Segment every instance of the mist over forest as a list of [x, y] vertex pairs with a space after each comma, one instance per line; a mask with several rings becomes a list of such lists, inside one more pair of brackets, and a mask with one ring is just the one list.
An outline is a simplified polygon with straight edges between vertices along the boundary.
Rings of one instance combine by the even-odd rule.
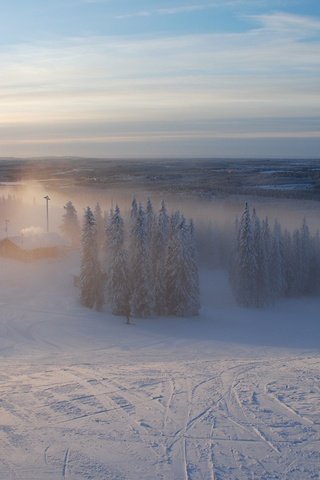
[[[231, 251], [236, 219], [240, 219], [246, 202], [257, 211], [261, 218], [268, 217], [271, 227], [276, 221], [291, 232], [300, 227], [305, 219], [312, 234], [316, 234], [319, 227], [318, 206], [317, 200], [320, 189], [320, 171], [316, 162], [282, 161], [246, 161], [214, 160], [184, 161], [173, 160], [160, 163], [149, 161], [116, 161], [57, 159], [44, 161], [34, 160], [2, 160], [0, 167], [2, 173], [0, 218], [4, 230], [6, 219], [10, 235], [18, 235], [24, 229], [36, 228], [45, 231], [46, 224], [44, 195], [50, 194], [50, 230], [61, 233], [63, 206], [72, 200], [81, 223], [86, 206], [94, 207], [98, 202], [103, 212], [108, 212], [117, 204], [126, 217], [129, 213], [133, 198], [137, 197], [138, 201], [144, 203], [151, 198], [155, 211], [159, 210], [161, 201], [165, 201], [168, 211], [178, 210], [195, 221], [200, 264], [205, 264], [209, 267], [226, 266]], [[210, 182], [210, 191], [206, 186]]]
[[[318, 417], [320, 264], [319, 169], [316, 162], [203, 160], [158, 162], [45, 159], [41, 161], [4, 160], [0, 161], [0, 231], [1, 292], [0, 355], [6, 368], [1, 378], [4, 391], [0, 409], [4, 422], [5, 454], [0, 455], [0, 478], [28, 478], [25, 472], [39, 472], [41, 480], [64, 478], [84, 479], [211, 478], [247, 480], [253, 475], [264, 480], [282, 477], [284, 470], [295, 480], [316, 478], [319, 453], [316, 448], [319, 431]], [[134, 473], [128, 466], [128, 460], [137, 467]]]

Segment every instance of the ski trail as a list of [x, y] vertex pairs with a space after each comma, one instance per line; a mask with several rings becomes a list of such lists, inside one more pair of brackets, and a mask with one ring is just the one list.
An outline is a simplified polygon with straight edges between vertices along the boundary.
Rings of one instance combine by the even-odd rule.
[[189, 380], [187, 383], [187, 400], [186, 398], [187, 404], [187, 413], [186, 415], [183, 429], [182, 434], [179, 439], [182, 439], [182, 456], [183, 468], [184, 476], [185, 480], [189, 480], [188, 465], [187, 457], [186, 440], [185, 435], [187, 431], [189, 423], [190, 423], [191, 408], [191, 401], [192, 393], [191, 395]]
[[62, 474], [62, 480], [65, 480], [67, 478], [66, 476], [69, 460], [70, 454], [70, 450], [71, 449], [67, 448], [65, 454], [63, 463]]
[[167, 400], [165, 409], [165, 413], [163, 423], [163, 429], [165, 430], [168, 419], [171, 403], [172, 405], [172, 400], [174, 395], [175, 387], [174, 379], [170, 378], [169, 379], [170, 391], [168, 400]]
[[220, 377], [219, 376], [218, 374], [215, 375], [210, 377], [203, 380], [192, 387], [192, 395], [194, 395], [198, 389], [200, 387], [207, 384], [213, 380], [214, 380]]
[[210, 476], [210, 480], [216, 480], [215, 470], [214, 468], [214, 464], [213, 460], [214, 456], [213, 449], [214, 451], [213, 438], [213, 431], [215, 427], [215, 423], [213, 422], [211, 427], [210, 434], [210, 440], [208, 458], [208, 464]]
[[184, 476], [185, 480], [189, 480], [188, 466], [187, 461], [186, 441], [186, 439], [184, 436], [182, 443], [182, 455]]
[[92, 413], [80, 415], [78, 416], [52, 423], [55, 424], [62, 424], [72, 422], [81, 419], [92, 417], [96, 415], [99, 415], [107, 412], [116, 410], [122, 407], [114, 407], [116, 408], [106, 409], [100, 410]]
[[50, 445], [49, 445], [45, 448], [44, 453], [44, 459], [45, 465], [48, 465], [47, 453], [50, 447]]
[[269, 445], [269, 447], [279, 455], [280, 455], [280, 451], [279, 450], [271, 441], [267, 439], [263, 433], [256, 427], [252, 425], [253, 426], [251, 426], [253, 430], [259, 438]]
[[211, 405], [190, 420], [187, 420], [186, 425], [182, 428], [175, 432], [173, 441], [171, 443], [168, 448], [168, 450], [171, 450], [174, 445], [187, 433], [194, 424], [202, 418], [212, 409], [212, 405]]
[[297, 412], [291, 407], [281, 400], [280, 399], [277, 395], [272, 394], [267, 391], [268, 396], [274, 400], [282, 409], [287, 411], [288, 414], [288, 412], [293, 416], [295, 420], [299, 420], [301, 424], [314, 425], [313, 421], [303, 416]]

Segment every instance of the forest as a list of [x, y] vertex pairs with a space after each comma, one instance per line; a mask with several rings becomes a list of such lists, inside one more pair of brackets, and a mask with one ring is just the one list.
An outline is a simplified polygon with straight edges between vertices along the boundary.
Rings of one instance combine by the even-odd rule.
[[[81, 292], [81, 302], [87, 307], [99, 309], [106, 303], [114, 314], [139, 317], [158, 315], [194, 316], [199, 313], [200, 301], [198, 264], [209, 259], [210, 268], [220, 267], [228, 270], [231, 288], [238, 304], [247, 307], [264, 307], [273, 304], [278, 298], [320, 295], [320, 238], [318, 230], [313, 236], [304, 218], [301, 227], [290, 231], [282, 227], [278, 220], [271, 226], [267, 216], [261, 220], [256, 210], [246, 203], [240, 219], [236, 218], [233, 229], [209, 229], [196, 231], [193, 220], [188, 220], [178, 211], [168, 214], [164, 200], [158, 213], [154, 209], [150, 198], [145, 208], [133, 198], [130, 214], [124, 220], [117, 205], [104, 215], [98, 202], [93, 212], [88, 206], [84, 215], [81, 234], [81, 271], [79, 281]], [[79, 243], [80, 228], [76, 210], [71, 201], [65, 205], [62, 229], [74, 246]]]

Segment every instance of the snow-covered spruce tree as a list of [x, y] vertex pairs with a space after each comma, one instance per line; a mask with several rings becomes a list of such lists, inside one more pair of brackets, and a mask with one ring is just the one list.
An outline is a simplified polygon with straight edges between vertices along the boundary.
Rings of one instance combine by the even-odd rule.
[[310, 277], [311, 293], [316, 295], [320, 294], [320, 235], [318, 230], [312, 239], [311, 244], [311, 251], [310, 258], [311, 260]]
[[62, 218], [63, 218], [62, 223], [60, 228], [63, 233], [70, 241], [73, 247], [78, 247], [80, 242], [80, 226], [76, 210], [72, 202], [68, 201], [64, 207], [65, 212]]
[[130, 275], [132, 290], [130, 302], [132, 316], [145, 317], [150, 315], [154, 312], [153, 294], [149, 279], [150, 278], [148, 252], [147, 237], [145, 213], [141, 205], [138, 208], [136, 216], [134, 205], [131, 211], [131, 227], [129, 243], [130, 261]]
[[184, 217], [177, 211], [171, 217], [170, 228], [170, 232], [166, 265], [166, 287], [167, 313], [172, 315], [181, 316], [188, 316], [197, 315], [200, 307], [199, 294], [199, 282], [194, 241], [193, 226], [192, 222], [188, 224]]
[[166, 209], [165, 202], [162, 200], [156, 227], [155, 244], [153, 259], [155, 270], [155, 313], [158, 315], [164, 315], [167, 313], [166, 308], [166, 262], [169, 237], [169, 226], [170, 220]]
[[156, 251], [157, 225], [157, 221], [150, 198], [147, 201], [145, 217], [146, 225], [146, 235], [147, 257], [147, 270], [148, 280], [150, 287], [150, 292], [152, 299], [153, 309], [155, 310], [155, 293], [156, 288], [155, 284], [156, 274], [156, 262], [155, 260], [157, 252]]
[[285, 287], [284, 262], [283, 237], [281, 227], [281, 225], [276, 221], [274, 225], [272, 239], [271, 247], [270, 270], [271, 280], [272, 278], [271, 286], [272, 292], [272, 296], [274, 300], [284, 295]]
[[96, 224], [97, 240], [97, 245], [99, 258], [102, 257], [102, 251], [104, 247], [105, 239], [105, 224], [101, 208], [99, 203], [97, 202], [95, 207], [94, 210], [94, 215]]
[[186, 227], [186, 232], [183, 236], [183, 240], [185, 238], [185, 242], [186, 255], [188, 263], [188, 276], [187, 283], [190, 294], [189, 293], [188, 310], [188, 315], [198, 315], [200, 308], [200, 295], [199, 274], [197, 260], [197, 254], [195, 238], [194, 231], [194, 225], [192, 219], [191, 219]]
[[272, 236], [269, 224], [269, 220], [266, 216], [262, 222], [261, 227], [261, 234], [263, 245], [264, 267], [263, 265], [264, 273], [264, 285], [265, 297], [268, 304], [273, 303], [274, 299], [273, 293], [273, 289], [272, 285], [273, 281], [271, 269], [271, 262]]
[[294, 267], [294, 274], [292, 280], [292, 292], [291, 292], [294, 297], [299, 297], [302, 293], [302, 281], [301, 281], [304, 276], [303, 254], [302, 249], [301, 233], [300, 229], [294, 229], [292, 236], [292, 248], [293, 252], [292, 259]]
[[296, 271], [296, 259], [294, 250], [293, 241], [291, 233], [287, 230], [285, 230], [283, 236], [283, 252], [284, 260], [283, 264], [284, 282], [284, 295], [291, 298], [295, 293]]
[[166, 258], [165, 273], [166, 306], [165, 310], [167, 314], [174, 315], [176, 310], [176, 306], [179, 301], [177, 298], [177, 289], [180, 289], [180, 285], [178, 285], [179, 279], [179, 266], [181, 262], [181, 245], [180, 241], [179, 230], [182, 219], [179, 211], [172, 213], [170, 217], [168, 246]]
[[295, 230], [291, 236], [291, 253], [287, 245], [285, 245], [285, 262], [286, 276], [290, 273], [290, 277], [287, 280], [288, 284], [287, 288], [289, 296], [297, 296], [310, 294], [313, 289], [311, 277], [312, 277], [312, 268], [311, 264], [312, 260], [312, 241], [306, 221], [304, 220], [301, 228]]
[[154, 240], [156, 232], [156, 216], [154, 212], [152, 203], [150, 199], [151, 198], [148, 198], [146, 208], [146, 215], [145, 213], [146, 221], [146, 226], [147, 240], [150, 245], [150, 249], [152, 245], [153, 246], [155, 240]]
[[111, 213], [106, 230], [106, 245], [107, 253], [106, 257], [107, 261], [106, 268], [107, 276], [106, 288], [108, 304], [110, 305], [112, 313], [116, 315], [122, 315], [130, 317], [130, 295], [131, 291], [129, 278], [128, 257], [124, 247], [124, 223], [117, 204], [115, 208]]
[[312, 246], [310, 232], [305, 218], [300, 229], [300, 244], [301, 252], [299, 256], [301, 264], [301, 275], [300, 279], [301, 283], [301, 295], [307, 295], [312, 292], [311, 271], [311, 262]]
[[129, 230], [131, 231], [134, 226], [135, 225], [138, 214], [138, 209], [139, 209], [137, 201], [135, 197], [134, 196], [131, 204], [130, 217], [130, 223]]
[[237, 251], [238, 251], [237, 258], [238, 263], [236, 268], [238, 269], [237, 277], [238, 281], [235, 290], [236, 298], [239, 304], [245, 306], [255, 306], [256, 302], [254, 293], [255, 291], [255, 277], [257, 268], [256, 267], [256, 261], [253, 242], [253, 235], [251, 217], [248, 203], [245, 204], [245, 209], [241, 217], [239, 228]]
[[264, 239], [262, 233], [262, 229], [260, 220], [256, 213], [254, 208], [252, 216], [253, 244], [254, 260], [255, 258], [254, 266], [254, 270], [253, 274], [254, 278], [252, 293], [252, 301], [253, 305], [257, 307], [261, 307], [269, 303], [270, 300], [269, 295], [267, 283], [267, 270], [266, 253]]
[[232, 237], [230, 261], [228, 267], [229, 281], [233, 292], [237, 291], [238, 282], [240, 281], [238, 277], [239, 275], [239, 248], [238, 250], [239, 242], [239, 233], [240, 235], [239, 219], [237, 215], [234, 224], [234, 228]]
[[81, 303], [88, 308], [94, 308], [98, 310], [102, 308], [104, 301], [104, 278], [100, 266], [97, 253], [97, 235], [95, 219], [90, 207], [85, 210], [81, 241], [82, 245], [80, 278], [81, 298]]

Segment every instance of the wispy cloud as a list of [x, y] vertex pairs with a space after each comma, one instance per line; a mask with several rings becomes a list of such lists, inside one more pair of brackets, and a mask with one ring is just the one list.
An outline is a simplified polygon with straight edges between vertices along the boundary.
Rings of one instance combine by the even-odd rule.
[[[203, 2], [199, 2], [191, 4], [187, 3], [183, 5], [174, 6], [157, 8], [143, 8], [116, 15], [116, 18], [121, 19], [140, 17], [145, 17], [169, 15], [190, 14], [198, 11], [205, 11], [218, 8], [231, 9], [243, 7], [256, 7], [270, 4], [281, 5], [286, 5], [287, 1], [285, 0], [269, 0], [268, 2], [265, 0], [224, 0], [222, 3], [221, 0], [215, 0], [217, 1]], [[105, 0], [82, 0], [91, 3], [97, 3]]]
[[152, 10], [145, 10], [137, 11], [125, 14], [117, 15], [116, 18], [121, 19], [129, 18], [134, 17], [148, 17], [158, 15], [174, 15], [184, 13], [191, 13], [197, 11], [206, 10], [212, 8], [217, 5], [207, 4], [199, 4], [195, 5], [187, 5], [178, 7], [164, 8], [160, 8]]
[[315, 18], [302, 15], [292, 14], [281, 12], [276, 13], [257, 15], [251, 15], [249, 18], [253, 19], [264, 28], [278, 33], [282, 33], [287, 34], [292, 33], [296, 35], [303, 33], [304, 34], [311, 35], [315, 33], [320, 33], [320, 19]]
[[[64, 143], [74, 147], [78, 143], [91, 145], [95, 143], [116, 145], [135, 143], [169, 141], [206, 140], [294, 139], [318, 139], [320, 111], [319, 85], [320, 71], [320, 41], [301, 42], [301, 37], [318, 31], [320, 21], [308, 17], [278, 13], [270, 15], [253, 16], [255, 26], [246, 32], [230, 34], [182, 35], [175, 37], [130, 38], [126, 37], [84, 37], [37, 44], [23, 44], [0, 50], [0, 126], [0, 146], [8, 152], [13, 144], [27, 145]], [[274, 127], [275, 119], [290, 118], [314, 118], [316, 123], [309, 122], [307, 129], [298, 121], [294, 128], [286, 120]], [[168, 118], [172, 123], [168, 130]]]
[[204, 10], [211, 8], [213, 8], [213, 4], [206, 4], [200, 5], [202, 4], [197, 4], [195, 5], [187, 5], [178, 7], [164, 8], [163, 8], [156, 10], [157, 15], [158, 14], [169, 15], [181, 13], [191, 13], [195, 11]]

